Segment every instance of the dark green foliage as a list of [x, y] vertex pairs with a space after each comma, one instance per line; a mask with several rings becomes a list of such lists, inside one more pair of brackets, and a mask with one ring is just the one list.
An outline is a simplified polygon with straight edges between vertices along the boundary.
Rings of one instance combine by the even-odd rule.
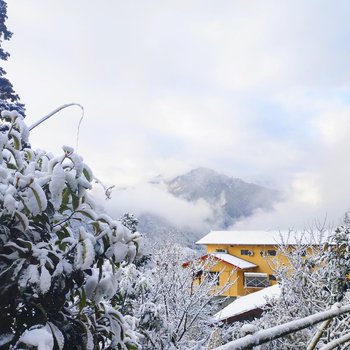
[[[25, 109], [24, 104], [20, 103], [20, 99], [18, 95], [14, 90], [12, 85], [10, 81], [6, 78], [6, 71], [0, 66], [0, 112], [4, 110], [16, 110], [23, 115], [25, 115]], [[2, 44], [3, 42], [9, 40], [13, 34], [7, 28], [6, 24], [7, 16], [7, 5], [4, 0], [0, 0], [0, 60], [6, 61], [10, 55], [3, 49]]]
[[0, 122], [9, 126], [8, 130], [0, 133], [0, 316], [0, 345], [13, 349], [31, 349], [27, 335], [32, 339], [38, 330], [52, 342], [50, 349], [68, 350], [81, 350], [114, 349], [120, 347], [137, 346], [133, 331], [118, 310], [112, 307], [109, 302], [113, 294], [117, 293], [117, 272], [122, 262], [126, 264], [135, 258], [137, 234], [133, 234], [123, 226], [106, 215], [98, 214], [88, 191], [94, 178], [90, 169], [70, 147], [64, 147], [64, 154], [55, 158], [43, 151], [21, 148], [27, 141], [27, 129], [20, 115], [16, 112], [1, 112]]

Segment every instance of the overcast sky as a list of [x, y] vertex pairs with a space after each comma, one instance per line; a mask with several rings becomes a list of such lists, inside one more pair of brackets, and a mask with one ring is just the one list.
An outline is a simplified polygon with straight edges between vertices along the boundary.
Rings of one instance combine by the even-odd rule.
[[[80, 131], [79, 151], [98, 177], [107, 183], [119, 186], [136, 185], [159, 174], [171, 176], [198, 166], [206, 166], [228, 175], [284, 190], [289, 200], [278, 205], [272, 214], [259, 214], [248, 222], [241, 223], [242, 227], [298, 225], [327, 215], [330, 220], [337, 220], [350, 206], [350, 166], [349, 161], [350, 137], [350, 23], [348, 19], [350, 5], [349, 1], [307, 1], [161, 0], [157, 1], [111, 0], [10, 0], [8, 4], [8, 28], [14, 32], [12, 40], [5, 45], [11, 56], [5, 66], [8, 76], [27, 107], [27, 120], [29, 124], [60, 105], [72, 101], [81, 103], [85, 109], [85, 117]], [[62, 144], [75, 146], [77, 126], [80, 115], [79, 109], [73, 108], [32, 131], [31, 142], [34, 148], [43, 148], [58, 153]]]

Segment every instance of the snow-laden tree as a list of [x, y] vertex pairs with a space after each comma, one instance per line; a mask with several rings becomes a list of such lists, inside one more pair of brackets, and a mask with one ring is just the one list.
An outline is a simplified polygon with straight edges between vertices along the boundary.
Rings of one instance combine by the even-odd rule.
[[21, 115], [14, 111], [2, 111], [0, 121], [0, 314], [0, 347], [8, 349], [31, 349], [36, 347], [41, 350], [60, 349], [138, 349], [138, 345], [134, 330], [135, 322], [133, 318], [123, 316], [113, 298], [119, 293], [122, 268], [133, 260], [137, 251], [138, 233], [133, 233], [119, 222], [96, 212], [94, 201], [89, 192], [94, 177], [90, 169], [72, 148], [64, 147], [61, 155], [55, 157], [51, 154], [41, 150], [35, 151], [27, 145], [29, 133]]
[[[204, 261], [197, 258], [185, 248], [173, 243], [168, 242], [161, 245], [150, 254], [150, 260], [142, 273], [131, 265], [124, 269], [125, 286], [131, 286], [131, 281], [137, 281], [129, 291], [124, 288], [124, 304], [129, 310], [133, 310], [134, 314], [139, 320], [137, 331], [143, 335], [142, 348], [146, 350], [161, 349], [167, 350], [176, 349], [205, 349], [216, 322], [212, 316], [217, 310], [223, 298], [218, 298], [230, 285], [219, 288], [215, 277], [207, 273], [215, 262], [209, 259]], [[185, 268], [183, 263], [191, 261]]]
[[[20, 99], [17, 93], [14, 91], [13, 86], [10, 81], [6, 77], [6, 71], [0, 66], [0, 110], [16, 110], [24, 115], [25, 109], [23, 104], [19, 102]], [[7, 15], [7, 5], [4, 0], [0, 0], [0, 60], [5, 61], [9, 58], [9, 53], [3, 49], [3, 42], [9, 40], [12, 36], [12, 32], [9, 31], [6, 25]]]
[[[350, 302], [346, 297], [349, 284], [347, 276], [350, 271], [350, 230], [347, 224], [339, 227], [331, 234], [322, 231], [318, 232], [306, 233], [301, 240], [299, 245], [291, 247], [287, 242], [279, 246], [279, 254], [285, 255], [287, 262], [283, 264], [280, 259], [274, 262], [275, 273], [281, 288], [281, 296], [277, 299], [270, 300], [270, 306], [266, 310], [262, 317], [253, 323], [260, 329], [268, 328], [329, 309], [335, 302]], [[264, 349], [304, 349], [316, 331], [316, 327], [310, 327], [306, 329], [274, 341], [262, 347]], [[323, 334], [320, 343], [329, 341], [349, 332], [349, 316], [343, 316], [332, 321]], [[313, 241], [312, 245], [304, 242]], [[236, 326], [236, 337], [239, 335]], [[315, 241], [320, 243], [315, 245]]]
[[134, 215], [130, 213], [126, 213], [119, 219], [122, 224], [129, 229], [133, 233], [137, 231], [138, 221], [138, 220]]

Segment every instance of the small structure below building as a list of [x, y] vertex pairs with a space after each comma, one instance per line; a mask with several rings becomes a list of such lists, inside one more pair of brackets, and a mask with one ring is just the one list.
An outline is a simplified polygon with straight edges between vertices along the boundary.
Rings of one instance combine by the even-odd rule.
[[239, 297], [214, 315], [214, 318], [219, 321], [230, 323], [237, 321], [250, 320], [261, 316], [263, 309], [269, 302], [273, 298], [279, 298], [281, 291], [280, 286], [278, 284], [268, 287], [256, 292], [243, 296]]

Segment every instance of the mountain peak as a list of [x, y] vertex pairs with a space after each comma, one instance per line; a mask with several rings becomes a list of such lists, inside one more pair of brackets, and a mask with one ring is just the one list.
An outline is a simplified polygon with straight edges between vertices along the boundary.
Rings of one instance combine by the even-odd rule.
[[193, 224], [191, 220], [185, 223], [177, 223], [175, 214], [175, 220], [170, 222], [163, 214], [157, 214], [146, 208], [143, 214], [139, 217], [140, 223], [139, 228], [141, 232], [147, 232], [152, 233], [148, 237], [153, 240], [158, 240], [169, 233], [177, 239], [188, 244], [194, 241], [198, 238], [203, 235], [203, 232], [213, 229], [225, 230], [232, 226], [235, 222], [241, 218], [251, 216], [258, 209], [269, 210], [273, 208], [273, 204], [281, 199], [279, 192], [219, 173], [217, 171], [203, 167], [198, 167], [167, 182], [162, 175], [150, 182], [159, 187], [158, 189], [167, 191], [174, 196], [183, 199], [193, 205], [186, 206], [187, 210], [195, 210], [190, 217], [194, 218], [204, 207], [206, 214], [196, 220], [201, 222], [200, 227]]
[[179, 197], [191, 202], [194, 202], [200, 199], [207, 201], [220, 215], [225, 217], [224, 226], [232, 225], [236, 219], [247, 216], [252, 215], [256, 209], [271, 209], [274, 202], [278, 200], [279, 195], [278, 192], [255, 184], [245, 182], [240, 179], [221, 174], [211, 169], [203, 167], [199, 167], [188, 172], [188, 173], [178, 176], [172, 180], [167, 182], [168, 191], [175, 196]]

